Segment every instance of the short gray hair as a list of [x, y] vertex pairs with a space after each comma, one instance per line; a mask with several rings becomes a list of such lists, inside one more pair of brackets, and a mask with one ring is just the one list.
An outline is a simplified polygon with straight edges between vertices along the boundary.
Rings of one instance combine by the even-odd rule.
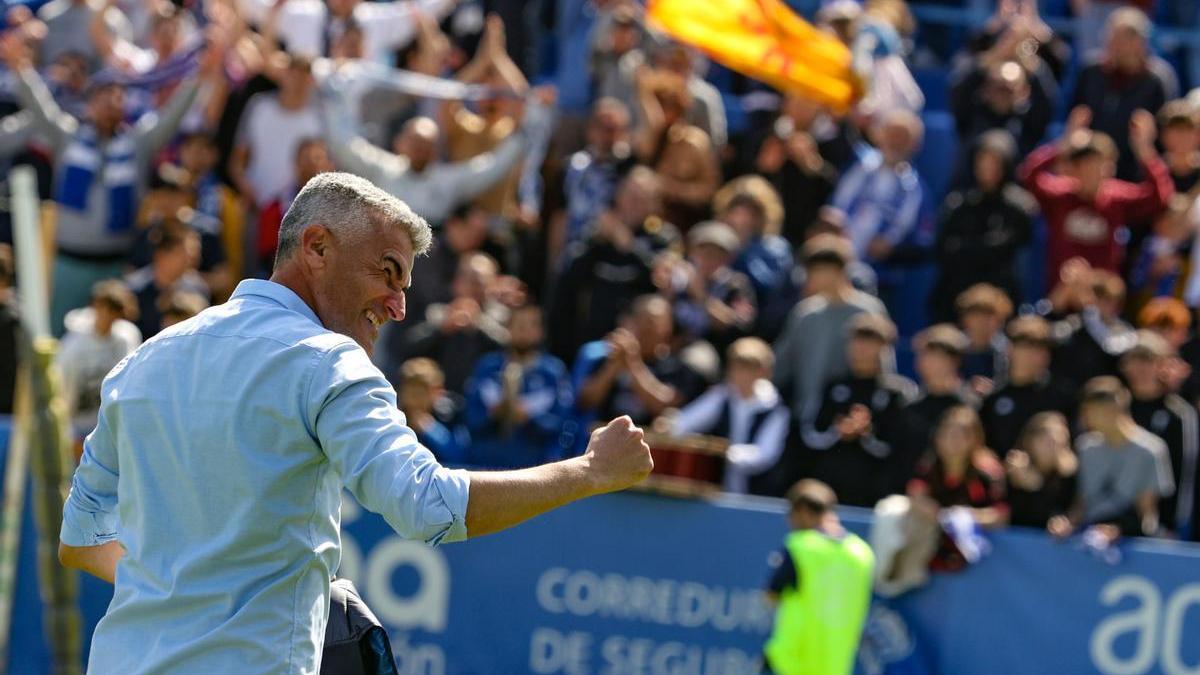
[[389, 194], [364, 178], [344, 172], [328, 172], [319, 174], [308, 181], [296, 196], [282, 220], [279, 231], [276, 258], [276, 265], [288, 258], [299, 248], [302, 232], [311, 225], [323, 225], [333, 231], [361, 236], [368, 234], [373, 223], [404, 228], [409, 236], [416, 257], [424, 254], [431, 248], [432, 236], [430, 225], [401, 200]]

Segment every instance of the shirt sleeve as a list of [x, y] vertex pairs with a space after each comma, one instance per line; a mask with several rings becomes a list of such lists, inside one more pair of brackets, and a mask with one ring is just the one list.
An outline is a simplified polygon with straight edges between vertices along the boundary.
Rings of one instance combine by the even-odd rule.
[[775, 553], [770, 556], [770, 563], [772, 570], [767, 586], [767, 591], [776, 594], [780, 594], [785, 590], [791, 588], [798, 588], [799, 581], [796, 567], [789, 553], [785, 548]]
[[64, 505], [63, 520], [60, 532], [60, 541], [69, 546], [79, 547], [98, 546], [117, 539], [118, 522], [117, 505], [117, 489], [119, 473], [117, 446], [109, 417], [109, 408], [102, 403], [95, 430], [85, 439], [83, 455], [74, 475], [70, 491]]
[[469, 494], [468, 472], [443, 468], [429, 450], [420, 445], [397, 406], [394, 390], [358, 345], [345, 343], [333, 349], [320, 359], [309, 385], [308, 416], [311, 431], [345, 485], [365, 508], [381, 515], [395, 531], [403, 536], [433, 545], [466, 539], [467, 534], [465, 521]]

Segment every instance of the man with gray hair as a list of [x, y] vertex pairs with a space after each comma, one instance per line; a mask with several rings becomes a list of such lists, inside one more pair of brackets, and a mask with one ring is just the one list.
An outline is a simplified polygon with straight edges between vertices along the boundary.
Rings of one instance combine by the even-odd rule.
[[324, 173], [307, 182], [283, 220], [272, 279], [242, 281], [229, 301], [161, 332], [120, 363], [104, 381], [97, 429], [89, 436], [65, 506], [59, 555], [63, 563], [116, 583], [113, 600], [94, 633], [88, 669], [105, 673], [318, 673], [330, 603], [330, 577], [339, 567], [341, 491], [348, 488], [363, 506], [382, 515], [399, 534], [434, 545], [498, 531], [577, 499], [626, 487], [641, 480], [653, 466], [641, 431], [625, 416], [595, 432], [584, 455], [531, 469], [486, 473], [444, 469], [418, 441], [396, 405], [395, 393], [369, 358], [378, 328], [386, 321], [403, 319], [413, 263], [430, 246], [430, 228], [409, 207], [364, 179], [343, 173]]

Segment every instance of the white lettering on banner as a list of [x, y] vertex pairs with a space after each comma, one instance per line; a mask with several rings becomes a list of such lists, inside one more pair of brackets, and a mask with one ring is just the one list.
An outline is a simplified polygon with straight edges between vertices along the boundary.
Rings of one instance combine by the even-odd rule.
[[1200, 675], [1200, 662], [1191, 666], [1183, 663], [1182, 652], [1183, 644], [1182, 637], [1188, 609], [1193, 606], [1200, 606], [1200, 584], [1193, 583], [1182, 587], [1171, 596], [1165, 612], [1161, 664], [1163, 671], [1172, 675]]
[[[450, 580], [449, 569], [442, 552], [421, 542], [403, 540], [398, 537], [389, 537], [374, 548], [367, 558], [364, 594], [370, 601], [372, 610], [385, 623], [404, 629], [419, 627], [431, 632], [442, 632], [446, 629], [449, 602]], [[418, 574], [419, 580], [416, 593], [408, 598], [397, 597], [392, 586], [392, 576], [398, 567], [412, 566]]]
[[[1127, 611], [1112, 615], [1100, 623], [1093, 632], [1090, 642], [1090, 654], [1095, 667], [1106, 675], [1142, 675], [1150, 671], [1157, 663], [1165, 675], [1200, 675], [1200, 663], [1189, 666], [1183, 662], [1182, 650], [1184, 646], [1182, 636], [1189, 607], [1200, 604], [1200, 584], [1189, 584], [1181, 587], [1169, 596], [1164, 613], [1162, 595], [1157, 587], [1146, 578], [1132, 575], [1125, 575], [1113, 579], [1101, 589], [1100, 602], [1110, 608], [1130, 596], [1141, 604]], [[1114, 652], [1117, 638], [1128, 633], [1135, 633], [1137, 646], [1132, 656], [1122, 659]]]
[[605, 639], [601, 646], [601, 653], [605, 663], [601, 670], [602, 675], [735, 675], [758, 672], [760, 668], [758, 654], [750, 654], [735, 648], [708, 648], [671, 641], [660, 643], [645, 638], [628, 638], [617, 634]]
[[690, 628], [710, 627], [721, 632], [741, 631], [765, 635], [770, 629], [773, 618], [758, 589], [735, 589], [667, 579], [652, 579], [611, 574], [599, 575], [590, 571], [555, 567], [547, 570], [539, 577], [535, 590], [536, 598], [540, 607], [548, 613], [590, 617], [614, 618]]
[[446, 669], [445, 656], [441, 647], [435, 644], [408, 645], [408, 635], [398, 634], [391, 634], [390, 640], [397, 667], [397, 675], [445, 675]]
[[588, 675], [592, 672], [590, 662], [592, 635], [577, 631], [563, 633], [552, 628], [538, 627], [531, 633], [529, 663], [530, 671], [539, 675], [547, 675], [561, 673], [568, 675]]

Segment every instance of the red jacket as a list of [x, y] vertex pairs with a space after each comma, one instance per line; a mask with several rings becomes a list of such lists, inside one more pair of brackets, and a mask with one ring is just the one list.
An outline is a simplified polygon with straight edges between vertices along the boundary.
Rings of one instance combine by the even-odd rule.
[[1020, 167], [1018, 175], [1023, 184], [1037, 199], [1045, 216], [1049, 231], [1047, 270], [1049, 287], [1057, 285], [1060, 266], [1067, 260], [1076, 256], [1084, 257], [1093, 267], [1119, 272], [1125, 252], [1125, 243], [1118, 240], [1117, 232], [1122, 226], [1151, 220], [1166, 207], [1175, 191], [1167, 166], [1157, 156], [1143, 164], [1146, 179], [1136, 184], [1116, 179], [1108, 179], [1102, 182], [1094, 200], [1086, 201], [1077, 194], [1078, 184], [1077, 179], [1052, 173], [1051, 169], [1058, 157], [1058, 146], [1052, 143], [1044, 145], [1033, 152]]

